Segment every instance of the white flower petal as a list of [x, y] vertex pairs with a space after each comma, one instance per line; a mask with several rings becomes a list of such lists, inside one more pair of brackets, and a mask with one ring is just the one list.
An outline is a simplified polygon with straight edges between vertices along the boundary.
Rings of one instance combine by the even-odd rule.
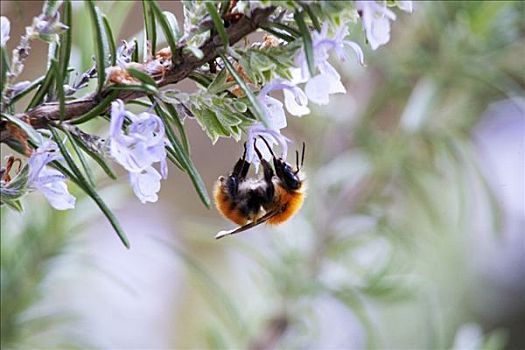
[[271, 154], [266, 145], [260, 138], [262, 137], [273, 147], [273, 145], [278, 144], [281, 150], [281, 157], [286, 160], [287, 151], [288, 147], [287, 144], [290, 140], [283, 135], [277, 130], [269, 129], [265, 128], [263, 124], [259, 122], [257, 122], [248, 129], [248, 136], [246, 145], [247, 149], [246, 157], [247, 161], [254, 165], [257, 173], [259, 167], [260, 161], [254, 149], [254, 142], [255, 142], [264, 159], [271, 160]]
[[159, 199], [157, 193], [159, 192], [161, 185], [160, 186], [161, 175], [152, 167], [147, 167], [143, 172], [137, 173], [129, 172], [129, 180], [133, 190], [135, 194], [139, 199], [142, 203], [151, 202], [155, 202]]
[[10, 22], [8, 18], [4, 16], [0, 16], [0, 46], [3, 47], [5, 46], [7, 41], [9, 40], [10, 28]]
[[267, 95], [263, 101], [262, 100], [264, 110], [269, 121], [269, 125], [271, 129], [278, 130], [286, 127], [287, 123], [285, 114], [283, 106], [283, 103], [276, 99]]
[[[310, 113], [310, 109], [307, 106], [307, 100], [302, 102], [301, 104], [297, 102], [296, 96], [294, 93], [287, 89], [283, 90], [285, 105], [289, 113], [296, 116], [302, 116]], [[306, 100], [306, 95], [305, 98]]]
[[57, 170], [45, 166], [50, 162], [61, 157], [54, 153], [56, 145], [53, 141], [46, 141], [32, 155], [28, 162], [29, 167], [28, 187], [31, 189], [41, 191], [52, 207], [58, 210], [65, 210], [74, 208], [76, 200], [68, 191], [64, 175]]
[[390, 38], [390, 21], [385, 17], [381, 17], [373, 21], [368, 33], [367, 32], [367, 37], [373, 50], [377, 49], [380, 46], [385, 44], [389, 42]]
[[336, 93], [345, 93], [346, 90], [340, 81], [338, 77], [328, 73], [323, 73], [311, 78], [305, 87], [305, 91], [310, 101], [320, 105], [325, 105], [329, 103], [329, 95]]
[[67, 185], [63, 181], [57, 182], [53, 182], [45, 186], [39, 188], [40, 192], [42, 192], [45, 197], [51, 206], [57, 210], [66, 210], [75, 208], [76, 198], [71, 195], [68, 191]]
[[305, 86], [305, 92], [308, 97], [310, 101], [320, 105], [325, 105], [329, 103], [329, 82], [320, 74], [308, 80]]

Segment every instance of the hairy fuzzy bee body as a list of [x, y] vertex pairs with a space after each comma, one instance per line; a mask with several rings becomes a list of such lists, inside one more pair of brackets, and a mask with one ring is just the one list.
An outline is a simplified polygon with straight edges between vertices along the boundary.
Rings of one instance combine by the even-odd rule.
[[273, 210], [277, 210], [280, 212], [268, 220], [268, 224], [276, 225], [284, 222], [291, 218], [295, 213], [297, 213], [302, 206], [304, 201], [305, 194], [304, 189], [305, 186], [304, 182], [299, 190], [288, 190], [281, 186], [283, 185], [276, 185], [277, 192], [276, 194], [276, 198]]
[[[215, 238], [220, 238], [226, 235], [238, 233], [263, 223], [275, 225], [283, 223], [292, 217], [302, 206], [305, 195], [305, 189], [304, 180], [300, 174], [299, 157], [297, 152], [297, 167], [294, 171], [291, 166], [280, 158], [276, 158], [272, 152], [274, 170], [269, 162], [263, 159], [256, 147], [255, 149], [260, 159], [264, 172], [263, 179], [246, 178], [250, 165], [245, 159], [246, 149], [242, 158], [237, 161], [231, 174], [227, 177], [221, 176], [215, 184], [214, 193], [215, 204], [218, 210], [222, 215], [240, 226], [233, 230], [220, 232]], [[304, 143], [302, 160], [304, 161]]]

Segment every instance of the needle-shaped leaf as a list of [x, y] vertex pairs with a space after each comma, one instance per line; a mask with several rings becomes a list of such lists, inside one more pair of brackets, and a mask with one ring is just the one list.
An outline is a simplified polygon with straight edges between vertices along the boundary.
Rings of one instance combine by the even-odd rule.
[[33, 81], [24, 89], [17, 93], [11, 98], [10, 103], [15, 103], [32, 91], [41, 85], [45, 78], [45, 76], [42, 76]]
[[174, 32], [166, 16], [162, 11], [156, 1], [150, 1], [149, 4], [154, 13], [157, 20], [161, 26], [164, 33], [172, 54], [172, 61], [174, 64], [178, 56], [177, 54], [178, 50], [176, 42], [174, 35]]
[[96, 190], [91, 186], [73, 160], [64, 144], [56, 128], [50, 127], [49, 129], [51, 132], [66, 162], [75, 176], [79, 186], [93, 199], [107, 218], [122, 242], [126, 248], [130, 248], [129, 242], [125, 234], [115, 216], [98, 194]]
[[251, 109], [256, 118], [262, 122], [266, 127], [269, 127], [269, 122], [259, 102], [254, 94], [243, 79], [235, 69], [228, 59], [225, 54], [220, 54], [220, 55], [226, 67], [235, 80], [239, 86], [243, 91], [248, 99], [251, 105]]
[[[73, 134], [75, 133], [70, 133], [82, 150], [88, 155], [96, 162], [97, 162], [104, 172], [111, 178], [115, 180], [116, 176], [112, 169], [106, 162], [102, 154], [101, 150], [95, 148], [92, 144], [90, 144], [79, 135]], [[91, 136], [93, 135], [88, 135]]]
[[111, 65], [114, 66], [116, 65], [116, 44], [111, 27], [110, 23], [105, 15], [102, 16], [105, 31], [106, 33], [109, 45], [109, 50], [111, 61]]
[[152, 95], [157, 95], [160, 91], [155, 87], [151, 85], [147, 84], [114, 84], [110, 86], [109, 85], [108, 90], [113, 91], [137, 91], [145, 93]]
[[169, 122], [168, 114], [157, 104], [155, 108], [157, 114], [163, 121], [166, 131], [166, 135], [171, 145], [171, 149], [173, 150], [173, 154], [188, 174], [202, 202], [209, 208], [211, 201], [210, 199], [203, 181], [190, 158], [177, 138]]
[[301, 33], [302, 39], [303, 37], [303, 42], [306, 58], [309, 70], [311, 76], [315, 76], [315, 63], [313, 49], [312, 39], [308, 28], [305, 22], [304, 17], [304, 12], [300, 11], [296, 11], [294, 14], [294, 18], [296, 22]]
[[128, 67], [129, 68], [126, 68], [127, 72], [133, 77], [137, 79], [143, 83], [147, 85], [149, 85], [156, 89], [157, 85], [154, 79], [144, 71], [132, 67]]
[[269, 25], [262, 25], [261, 28], [278, 38], [279, 38], [288, 42], [293, 42], [296, 38], [285, 31], [275, 28]]
[[53, 79], [54, 81], [54, 76], [55, 70], [51, 69], [48, 69], [48, 70], [44, 79], [44, 80], [35, 94], [29, 104], [26, 110], [30, 110], [30, 109], [35, 107], [40, 104], [43, 100], [45, 96], [49, 91], [52, 85]]
[[178, 22], [176, 16], [172, 13], [168, 11], [163, 11], [163, 13], [169, 24], [171, 28], [176, 42], [180, 39], [181, 35], [181, 34]]
[[139, 50], [138, 41], [135, 37], [133, 40], [135, 49], [132, 54], [131, 60], [134, 62], [139, 62]]
[[108, 37], [103, 24], [102, 14], [99, 8], [95, 6], [93, 0], [87, 0], [87, 5], [91, 20], [94, 28], [93, 37], [95, 48], [98, 83], [98, 93], [102, 91], [105, 81], [105, 69], [110, 65], [109, 58], [109, 48]]
[[55, 73], [55, 84], [56, 92], [58, 97], [59, 105], [59, 114], [60, 122], [64, 121], [65, 115], [65, 98], [63, 84], [63, 78], [61, 69], [60, 65], [58, 61], [52, 58], [51, 65], [51, 69], [54, 69]]
[[7, 114], [2, 113], [1, 115], [2, 117], [16, 125], [25, 132], [28, 137], [29, 141], [34, 145], [36, 146], [40, 145], [41, 141], [41, 136], [32, 126], [25, 122], [13, 116], [11, 116]]
[[171, 118], [171, 119], [175, 124], [178, 130], [182, 140], [183, 147], [187, 154], [189, 154], [189, 144], [185, 131], [184, 127], [178, 114], [174, 106], [168, 103], [163, 103], [166, 108], [167, 112]]
[[[151, 52], [154, 53], [156, 52], [157, 37], [156, 30], [156, 25], [154, 12], [152, 6], [153, 5], [151, 0], [143, 0], [142, 2], [143, 8], [143, 12], [144, 20], [146, 35], [146, 40], [150, 42], [151, 48]], [[144, 61], [148, 58], [144, 57]]]
[[60, 39], [59, 57], [58, 61], [60, 66], [60, 72], [64, 82], [68, 73], [68, 67], [70, 59], [72, 44], [72, 9], [71, 0], [65, 0], [63, 7], [63, 17], [62, 22], [69, 28], [61, 34]]
[[321, 30], [321, 26], [319, 21], [316, 15], [309, 4], [301, 3], [301, 5], [305, 11], [312, 22], [312, 23], [318, 32], [322, 31]]
[[64, 132], [66, 135], [71, 144], [73, 149], [77, 155], [79, 160], [86, 175], [86, 179], [93, 188], [95, 188], [96, 187], [95, 182], [96, 184], [95, 178], [91, 169], [84, 155], [84, 154], [78, 145], [76, 141], [72, 136], [67, 130], [68, 129], [61, 128], [62, 132]]
[[227, 33], [222, 19], [216, 8], [215, 4], [214, 4], [210, 2], [206, 2], [205, 4], [208, 12], [214, 24], [215, 28], [225, 47], [229, 47], [229, 38]]
[[116, 90], [110, 92], [98, 105], [83, 115], [71, 121], [72, 124], [80, 124], [88, 121], [100, 115], [105, 112], [113, 100], [117, 97], [119, 92]]
[[3, 92], [5, 83], [6, 83], [7, 72], [9, 71], [9, 62], [8, 55], [6, 47], [1, 46], [3, 47], [0, 47], [0, 60], [1, 58], [0, 66], [1, 84], [0, 88], [0, 92]]

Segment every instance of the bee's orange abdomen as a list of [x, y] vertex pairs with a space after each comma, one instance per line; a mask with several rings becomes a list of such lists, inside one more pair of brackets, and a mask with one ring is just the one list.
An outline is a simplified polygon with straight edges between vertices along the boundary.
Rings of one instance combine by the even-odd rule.
[[217, 210], [226, 218], [241, 226], [247, 223], [248, 219], [242, 215], [240, 211], [232, 202], [225, 190], [220, 180], [215, 184], [214, 195], [215, 203]]
[[288, 191], [280, 186], [276, 188], [278, 199], [278, 204], [283, 210], [278, 214], [269, 219], [268, 222], [270, 224], [276, 225], [284, 222], [293, 216], [302, 206], [305, 196], [304, 192], [300, 191]]

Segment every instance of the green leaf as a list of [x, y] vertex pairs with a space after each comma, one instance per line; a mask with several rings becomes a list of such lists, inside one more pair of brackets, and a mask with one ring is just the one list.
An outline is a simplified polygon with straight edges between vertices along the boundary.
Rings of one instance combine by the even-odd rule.
[[65, 128], [61, 128], [61, 129], [66, 135], [71, 144], [73, 149], [77, 155], [84, 171], [86, 175], [86, 179], [93, 188], [96, 187], [95, 182], [96, 184], [95, 178], [89, 165], [85, 157], [84, 158], [84, 154], [80, 149], [76, 141], [69, 132]]
[[175, 108], [172, 104], [167, 103], [163, 103], [166, 108], [168, 114], [171, 118], [171, 119], [175, 124], [178, 130], [181, 137], [183, 146], [186, 153], [189, 155], [189, 142], [186, 135], [182, 122]]
[[53, 17], [55, 13], [58, 9], [62, 3], [62, 1], [58, 0], [49, 0], [45, 1], [42, 12], [43, 12], [45, 16], [49, 17]]
[[174, 35], [173, 30], [167, 18], [158, 5], [156, 1], [150, 1], [151, 8], [155, 14], [155, 16], [161, 26], [171, 51], [172, 55], [172, 61], [175, 65], [177, 56], [178, 49]]
[[125, 247], [129, 249], [130, 245], [126, 236], [116, 218], [96, 191], [89, 183], [84, 176], [71, 157], [56, 129], [52, 127], [49, 128], [60, 150], [62, 155], [74, 174], [78, 182], [77, 184], [93, 199], [107, 218]]
[[71, 0], [65, 0], [63, 8], [63, 23], [69, 27], [65, 32], [61, 34], [60, 39], [59, 57], [58, 62], [59, 62], [61, 77], [62, 75], [64, 81], [68, 73], [68, 67], [70, 59], [72, 44], [72, 9]]
[[319, 21], [316, 15], [312, 9], [311, 6], [304, 3], [301, 3], [301, 6], [305, 11], [308, 15], [317, 31], [320, 32], [321, 30], [321, 26]]
[[201, 110], [192, 110], [198, 122], [214, 144], [216, 143], [219, 137], [229, 137], [230, 133], [225, 129], [215, 113], [211, 109], [205, 108]]
[[139, 50], [138, 41], [135, 37], [133, 40], [135, 46], [135, 50], [133, 51], [132, 56], [131, 58], [133, 62], [139, 62]]
[[15, 103], [32, 91], [41, 85], [45, 78], [45, 76], [42, 76], [33, 81], [23, 90], [22, 90], [15, 95], [11, 98], [10, 103], [11, 104]]
[[205, 88], [206, 88], [210, 85], [212, 80], [207, 76], [206, 75], [199, 72], [194, 71], [190, 73], [188, 77], [196, 82]]
[[91, 157], [102, 169], [108, 176], [114, 180], [117, 178], [115, 174], [109, 165], [105, 161], [102, 153], [99, 149], [95, 148], [93, 144], [89, 143], [85, 140], [79, 135], [71, 133], [72, 136], [83, 151]]
[[109, 45], [109, 50], [111, 61], [111, 65], [114, 66], [116, 65], [116, 44], [111, 27], [109, 21], [105, 15], [102, 16], [105, 31], [106, 33]]
[[251, 109], [256, 118], [262, 122], [266, 127], [269, 127], [269, 122], [260, 104], [256, 97], [250, 89], [242, 78], [237, 72], [226, 56], [224, 54], [220, 54], [220, 58], [221, 57], [225, 65], [228, 70], [245, 94], [249, 101], [251, 105]]
[[44, 79], [44, 80], [35, 94], [26, 109], [26, 111], [31, 109], [35, 107], [40, 104], [43, 100], [45, 95], [47, 94], [52, 86], [52, 83], [54, 79], [55, 71], [52, 69], [48, 69], [48, 70]]
[[174, 37], [175, 41], [179, 40], [181, 36], [181, 34], [178, 22], [176, 16], [172, 13], [168, 11], [163, 11], [163, 13], [167, 20], [172, 30]]
[[41, 140], [41, 136], [32, 126], [25, 122], [13, 116], [11, 116], [7, 114], [2, 113], [1, 116], [16, 125], [24, 131], [28, 137], [28, 138], [33, 144], [37, 146], [40, 145]]
[[296, 11], [294, 14], [294, 18], [297, 24], [302, 36], [308, 66], [311, 76], [315, 76], [315, 63], [313, 50], [312, 39], [308, 28], [304, 20], [304, 12]]
[[113, 84], [108, 87], [108, 90], [113, 91], [136, 91], [148, 94], [149, 95], [155, 95], [159, 94], [159, 90], [155, 87], [151, 85], [147, 84]]
[[[143, 0], [142, 2], [143, 8], [143, 12], [144, 20], [146, 35], [146, 40], [150, 42], [151, 48], [151, 52], [154, 53], [156, 52], [157, 37], [156, 30], [156, 25], [152, 1], [150, 0]], [[148, 58], [144, 57], [144, 59], [145, 60]]]
[[5, 194], [4, 196], [3, 192], [0, 200], [0, 204], [4, 204], [6, 205], [12, 209], [18, 212], [23, 212], [23, 207], [20, 200], [18, 199], [14, 200], [6, 198], [5, 199]]
[[120, 91], [114, 90], [116, 91], [110, 91], [110, 93], [94, 108], [83, 115], [69, 122], [72, 124], [80, 124], [88, 121], [100, 115], [106, 111], [111, 103], [118, 95]]
[[3, 92], [5, 84], [6, 84], [7, 73], [9, 70], [9, 64], [8, 51], [6, 47], [0, 47], [0, 52], [1, 58], [0, 56], [1, 61], [0, 66], [1, 81], [0, 92]]
[[97, 93], [101, 92], [105, 83], [105, 70], [110, 64], [108, 57], [110, 49], [109, 48], [108, 37], [104, 27], [102, 16], [100, 9], [94, 5], [94, 0], [88, 0], [86, 3], [88, 7], [88, 11], [94, 28], [93, 37], [95, 48], [98, 83]]
[[203, 181], [200, 175], [193, 164], [191, 160], [173, 131], [169, 122], [169, 118], [166, 112], [158, 104], [155, 108], [158, 115], [163, 121], [166, 131], [166, 135], [172, 147], [168, 147], [168, 152], [173, 151], [173, 155], [188, 174], [201, 200], [207, 208], [212, 204]]
[[213, 3], [209, 2], [205, 3], [207, 11], [210, 15], [213, 22], [216, 30], [223, 43], [224, 47], [228, 47], [229, 45], [229, 38], [223, 23], [222, 19], [219, 14], [216, 7]]
[[228, 71], [227, 69], [223, 69], [218, 73], [213, 81], [208, 85], [207, 89], [209, 94], [218, 94], [228, 89], [236, 84], [234, 81], [227, 81], [228, 75]]
[[29, 165], [26, 163], [22, 169], [11, 179], [11, 181], [4, 185], [0, 186], [0, 200], [8, 205], [11, 202], [15, 208], [17, 203], [12, 203], [17, 200], [27, 192], [27, 186], [29, 170]]
[[196, 58], [201, 59], [204, 57], [204, 54], [201, 49], [195, 46], [191, 45], [188, 45], [183, 48], [183, 52], [188, 52], [194, 55]]
[[139, 80], [146, 85], [150, 85], [152, 88], [157, 89], [157, 85], [154, 79], [144, 71], [131, 67], [126, 68], [126, 69], [129, 74], [135, 78]]
[[55, 73], [55, 86], [58, 97], [59, 105], [59, 113], [60, 123], [62, 123], [65, 117], [65, 99], [63, 83], [63, 78], [61, 68], [59, 62], [54, 59], [51, 62], [51, 69], [54, 69]]

